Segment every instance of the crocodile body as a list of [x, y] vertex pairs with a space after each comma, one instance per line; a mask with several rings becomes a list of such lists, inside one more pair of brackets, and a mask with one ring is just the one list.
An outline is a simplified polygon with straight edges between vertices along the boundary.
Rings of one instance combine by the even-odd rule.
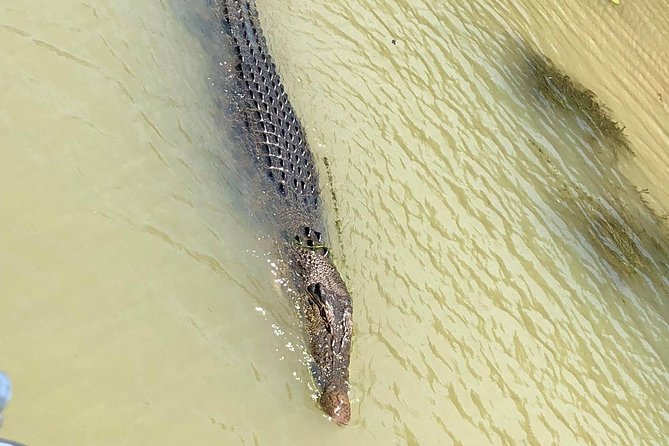
[[321, 211], [319, 184], [315, 161], [302, 127], [289, 100], [268, 50], [260, 25], [254, 0], [216, 0], [215, 7], [223, 25], [229, 34], [238, 57], [237, 73], [241, 102], [241, 118], [248, 133], [253, 157], [260, 171], [269, 206], [278, 228], [290, 269], [292, 284], [297, 293], [309, 351], [313, 359], [314, 378], [321, 392], [320, 403], [324, 411], [340, 424], [346, 424], [351, 416], [348, 394], [348, 372], [352, 332], [352, 302], [346, 286], [329, 255], [327, 236]]

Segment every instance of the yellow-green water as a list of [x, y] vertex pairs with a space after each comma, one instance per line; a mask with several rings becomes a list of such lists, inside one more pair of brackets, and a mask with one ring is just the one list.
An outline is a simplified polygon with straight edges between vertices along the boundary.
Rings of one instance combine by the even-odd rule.
[[[271, 50], [320, 163], [328, 220], [334, 234], [335, 216], [322, 160], [329, 158], [343, 231], [334, 250], [354, 296], [355, 337], [351, 361], [352, 425], [342, 429], [323, 418], [315, 403], [294, 310], [275, 282], [273, 244], [251, 196], [253, 189], [223, 112], [226, 56], [205, 1], [4, 1], [0, 7], [0, 366], [15, 384], [0, 436], [34, 445], [328, 444], [495, 445], [663, 445], [669, 437], [669, 244], [665, 229], [640, 201], [638, 186], [660, 215], [668, 202], [669, 117], [667, 13], [661, 2], [513, 2], [432, 2], [420, 0], [257, 0]], [[576, 115], [552, 106], [536, 90], [527, 63], [526, 47], [537, 48], [606, 103], [624, 126], [637, 157], [615, 160], [604, 140]]]

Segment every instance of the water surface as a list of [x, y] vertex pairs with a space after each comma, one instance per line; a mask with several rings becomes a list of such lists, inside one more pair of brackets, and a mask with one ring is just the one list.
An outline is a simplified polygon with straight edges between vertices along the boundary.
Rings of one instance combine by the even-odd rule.
[[[660, 6], [567, 1], [542, 6], [526, 0], [510, 6], [484, 0], [451, 4], [423, 1], [257, 0], [269, 44], [320, 163], [329, 158], [339, 212], [335, 213], [324, 173], [321, 179], [332, 233], [339, 217], [343, 228], [333, 250], [355, 298], [355, 338], [351, 362], [352, 424], [344, 430], [325, 420], [316, 406], [295, 313], [276, 280], [274, 245], [243, 166], [225, 108], [228, 57], [205, 2], [31, 2], [5, 1], [0, 8], [0, 192], [0, 336], [0, 367], [12, 377], [14, 389], [1, 435], [29, 444], [412, 444], [416, 445], [563, 444], [663, 444], [669, 433], [669, 319], [667, 238], [633, 187], [649, 188], [658, 209], [669, 192], [659, 179], [667, 164], [667, 15]], [[527, 62], [527, 48], [538, 48], [587, 87], [593, 89], [625, 125], [637, 158], [614, 159], [603, 140], [575, 115], [552, 106], [536, 90]]]

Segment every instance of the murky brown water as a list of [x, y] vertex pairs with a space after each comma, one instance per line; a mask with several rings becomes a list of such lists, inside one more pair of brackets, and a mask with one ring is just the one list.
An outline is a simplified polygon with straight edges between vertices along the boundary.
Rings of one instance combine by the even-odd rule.
[[[650, 189], [646, 196], [660, 213], [669, 208], [665, 181], [669, 157], [668, 17], [664, 2], [550, 2], [431, 2], [420, 0], [257, 0], [269, 43], [319, 159], [330, 158], [343, 231], [336, 250], [355, 299], [355, 337], [351, 368], [353, 407], [352, 425], [342, 430], [326, 420], [316, 407], [293, 310], [274, 282], [272, 244], [250, 196], [252, 190], [219, 107], [224, 104], [220, 63], [227, 62], [204, 2], [56, 2], [6, 0], [0, 6], [0, 368], [12, 377], [14, 389], [0, 436], [34, 445], [217, 444], [609, 445], [666, 444], [669, 433], [669, 250], [665, 230], [641, 202], [633, 186]], [[637, 156], [615, 161], [605, 142], [578, 117], [552, 106], [536, 92], [521, 41], [539, 49], [601, 98], [624, 125]], [[326, 204], [333, 231], [336, 217], [331, 199]]]

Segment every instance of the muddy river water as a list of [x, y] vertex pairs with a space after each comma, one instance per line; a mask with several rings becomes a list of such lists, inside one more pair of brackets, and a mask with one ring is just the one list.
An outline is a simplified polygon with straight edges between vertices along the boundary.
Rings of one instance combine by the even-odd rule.
[[[13, 379], [13, 396], [6, 409], [0, 437], [35, 445], [432, 445], [660, 445], [669, 442], [669, 239], [664, 215], [669, 209], [669, 14], [664, 1], [565, 1], [257, 0], [267, 40], [319, 163], [327, 218], [336, 242], [332, 249], [354, 299], [354, 342], [351, 361], [352, 421], [346, 429], [335, 426], [318, 411], [296, 312], [276, 281], [274, 244], [245, 165], [241, 163], [225, 101], [227, 52], [206, 0], [145, 0], [87, 1], [3, 0], [0, 6], [0, 369]], [[624, 128], [635, 156], [617, 151], [579, 115], [550, 103], [538, 90], [527, 60], [532, 51], [543, 52], [562, 70], [598, 96]]]

